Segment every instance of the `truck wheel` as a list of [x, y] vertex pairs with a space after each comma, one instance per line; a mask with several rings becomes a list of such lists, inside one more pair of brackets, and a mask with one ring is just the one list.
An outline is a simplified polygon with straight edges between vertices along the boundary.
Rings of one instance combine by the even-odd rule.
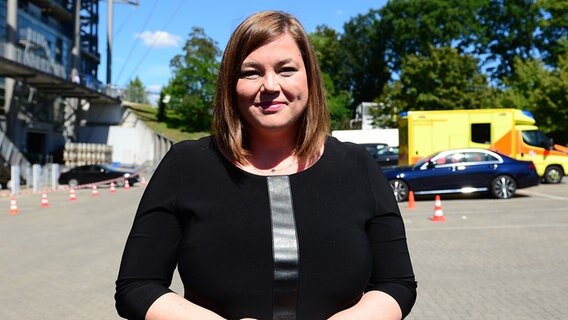
[[504, 199], [512, 198], [516, 192], [517, 186], [516, 182], [512, 177], [505, 175], [501, 175], [492, 180], [491, 187], [491, 193], [495, 198]]
[[408, 198], [409, 189], [407, 183], [399, 179], [394, 179], [389, 182], [392, 189], [396, 198], [397, 202], [402, 202], [407, 200]]
[[564, 174], [562, 168], [558, 166], [549, 166], [545, 171], [544, 178], [546, 183], [554, 184], [559, 183], [560, 183]]

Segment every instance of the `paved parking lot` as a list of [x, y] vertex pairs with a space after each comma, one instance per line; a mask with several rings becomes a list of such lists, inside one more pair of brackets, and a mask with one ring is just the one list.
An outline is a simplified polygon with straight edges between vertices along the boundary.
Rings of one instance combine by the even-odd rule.
[[[408, 209], [406, 202], [400, 205], [406, 225], [409, 244], [419, 285], [419, 298], [409, 319], [417, 320], [438, 319], [568, 319], [568, 254], [568, 183], [558, 185], [544, 185], [520, 191], [518, 197], [508, 200], [497, 200], [481, 198], [442, 198], [442, 207], [446, 222], [433, 222], [427, 219], [433, 215], [434, 203], [433, 199], [422, 199], [416, 202], [416, 209]], [[114, 284], [123, 247], [139, 199], [143, 191], [143, 187], [135, 187], [128, 190], [119, 189], [115, 194], [99, 187], [99, 196], [93, 197], [90, 190], [78, 190], [76, 201], [70, 202], [66, 191], [48, 193], [50, 208], [40, 208], [40, 194], [28, 194], [17, 197], [18, 215], [9, 215], [9, 198], [0, 197], [0, 319], [118, 319], [114, 309]], [[177, 278], [172, 286], [181, 293], [181, 287]]]
[[401, 210], [405, 219], [410, 248], [419, 285], [419, 298], [409, 319], [568, 319], [568, 272], [568, 185], [564, 183], [560, 185], [544, 185], [519, 191], [519, 196], [509, 200], [501, 200], [480, 198], [464, 199], [441, 199], [446, 222], [432, 222], [427, 218], [433, 216], [434, 202], [430, 200], [416, 202], [416, 209], [407, 209], [407, 203], [401, 204]]

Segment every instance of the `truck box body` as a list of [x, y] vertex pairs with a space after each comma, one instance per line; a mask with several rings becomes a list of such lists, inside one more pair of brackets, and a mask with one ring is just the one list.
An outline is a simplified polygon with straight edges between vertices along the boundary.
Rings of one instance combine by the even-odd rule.
[[557, 183], [568, 170], [568, 154], [554, 148], [547, 137], [541, 132], [535, 124], [535, 120], [530, 113], [515, 109], [475, 109], [467, 110], [410, 111], [399, 118], [399, 164], [403, 165], [414, 163], [420, 159], [438, 151], [448, 149], [473, 147], [491, 149], [520, 160], [532, 160], [535, 165], [540, 176], [544, 177], [547, 182]]

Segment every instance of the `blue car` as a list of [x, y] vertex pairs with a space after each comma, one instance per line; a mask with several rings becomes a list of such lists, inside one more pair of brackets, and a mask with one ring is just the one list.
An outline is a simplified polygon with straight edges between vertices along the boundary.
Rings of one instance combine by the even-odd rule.
[[407, 201], [410, 190], [416, 195], [455, 194], [480, 192], [487, 193], [496, 198], [505, 199], [513, 197], [517, 189], [539, 185], [539, 177], [532, 161], [520, 161], [490, 150], [473, 148], [448, 150], [436, 153], [419, 161], [415, 165], [404, 167], [383, 167], [382, 170], [389, 181], [398, 202]]

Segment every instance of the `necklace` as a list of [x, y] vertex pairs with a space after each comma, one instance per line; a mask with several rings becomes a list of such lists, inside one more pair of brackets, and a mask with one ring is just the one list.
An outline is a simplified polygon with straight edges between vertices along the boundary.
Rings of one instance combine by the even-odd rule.
[[263, 173], [270, 172], [270, 173], [274, 173], [286, 170], [290, 168], [294, 165], [298, 163], [297, 160], [293, 160], [288, 164], [280, 168], [276, 167], [269, 169], [260, 169], [251, 164], [251, 166], [255, 171]]

